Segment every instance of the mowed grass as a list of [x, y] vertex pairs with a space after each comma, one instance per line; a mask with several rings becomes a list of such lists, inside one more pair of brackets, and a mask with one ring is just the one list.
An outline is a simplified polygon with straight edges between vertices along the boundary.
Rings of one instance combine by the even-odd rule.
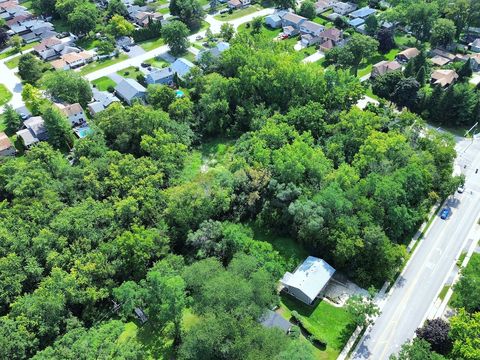
[[370, 73], [374, 64], [384, 60], [388, 61], [392, 61], [394, 60], [396, 55], [400, 52], [400, 48], [396, 48], [391, 50], [387, 53], [385, 54], [378, 54], [368, 59], [363, 61], [360, 65], [357, 75], [359, 77], [361, 77]]
[[142, 47], [145, 51], [150, 51], [161, 46], [165, 45], [163, 38], [158, 38], [158, 39], [143, 41], [144, 42], [139, 42], [138, 45]]
[[130, 78], [136, 80], [138, 75], [142, 75], [143, 77], [143, 73], [138, 69], [137, 71], [137, 68], [132, 66], [127, 67], [127, 68], [117, 71], [117, 74], [125, 78]]
[[18, 55], [9, 60], [5, 62], [5, 64], [9, 69], [13, 69], [17, 67], [18, 67], [18, 65], [21, 55]]
[[104, 76], [102, 77], [92, 81], [92, 85], [93, 83], [97, 89], [101, 91], [105, 91], [110, 87], [115, 87], [116, 83], [113, 80], [106, 76]]
[[6, 87], [4, 84], [0, 84], [0, 106], [2, 106], [8, 103], [11, 99], [13, 95], [12, 94]]
[[346, 342], [351, 335], [351, 326], [352, 320], [351, 316], [345, 309], [333, 306], [324, 300], [314, 306], [309, 306], [304, 304], [288, 295], [282, 295], [281, 298], [280, 312], [286, 319], [290, 319], [292, 311], [297, 311], [301, 317], [306, 328], [313, 334], [327, 343], [325, 350], [316, 349], [315, 354], [318, 359], [327, 360], [333, 360], [337, 358]]
[[82, 75], [85, 75], [90, 73], [107, 67], [117, 63], [125, 60], [129, 58], [128, 57], [127, 55], [122, 53], [117, 57], [115, 57], [108, 59], [100, 61], [96, 61], [89, 64], [81, 68], [82, 69], [78, 72]]
[[264, 9], [259, 5], [252, 5], [245, 8], [233, 11], [232, 14], [227, 13], [215, 15], [214, 18], [221, 21], [227, 21], [243, 17], [244, 16], [254, 13], [259, 10]]
[[159, 68], [163, 68], [169, 66], [170, 63], [167, 61], [159, 57], [155, 57], [145, 61], [145, 63], [147, 63], [154, 67]]
[[[12, 48], [11, 49], [0, 54], [0, 59], [4, 59], [19, 53]], [[40, 43], [37, 41], [29, 44], [27, 44], [22, 47], [20, 52], [22, 52], [30, 49], [34, 47]]]

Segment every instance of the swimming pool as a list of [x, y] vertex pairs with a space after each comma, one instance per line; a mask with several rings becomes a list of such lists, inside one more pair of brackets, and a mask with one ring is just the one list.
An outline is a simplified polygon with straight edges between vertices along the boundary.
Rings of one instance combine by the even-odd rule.
[[76, 129], [76, 132], [79, 138], [85, 138], [85, 137], [93, 132], [91, 128], [87, 126], [85, 127], [84, 127]]
[[179, 98], [183, 97], [184, 96], [184, 92], [181, 90], [176, 90], [176, 97]]

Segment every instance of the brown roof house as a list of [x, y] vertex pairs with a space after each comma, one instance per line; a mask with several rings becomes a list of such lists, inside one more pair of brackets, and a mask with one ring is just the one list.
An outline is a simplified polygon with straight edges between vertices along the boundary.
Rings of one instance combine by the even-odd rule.
[[408, 48], [402, 51], [397, 54], [396, 59], [398, 62], [405, 63], [407, 62], [411, 59], [419, 55], [421, 53], [420, 52], [417, 48], [413, 47], [412, 48]]
[[56, 107], [67, 117], [72, 127], [75, 127], [83, 125], [86, 123], [86, 116], [83, 109], [79, 103], [77, 103], [66, 105], [55, 103]]
[[453, 84], [458, 78], [459, 77], [457, 73], [453, 70], [445, 69], [440, 69], [432, 72], [431, 77], [431, 84], [434, 85], [438, 85], [444, 88], [445, 88]]
[[0, 157], [11, 156], [15, 155], [16, 151], [16, 150], [13, 144], [8, 137], [4, 132], [0, 132]]
[[401, 69], [403, 67], [396, 61], [382, 61], [372, 66], [371, 77], [373, 78], [377, 76], [380, 76], [393, 71]]
[[323, 31], [319, 36], [321, 40], [319, 46], [321, 51], [327, 51], [331, 49], [336, 46], [340, 45], [343, 41], [343, 32], [340, 30], [336, 28], [331, 28]]

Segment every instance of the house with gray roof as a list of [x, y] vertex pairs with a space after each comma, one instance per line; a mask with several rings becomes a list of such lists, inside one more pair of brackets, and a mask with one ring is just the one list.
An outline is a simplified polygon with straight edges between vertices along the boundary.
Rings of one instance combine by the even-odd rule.
[[21, 138], [25, 147], [29, 148], [40, 141], [48, 140], [48, 134], [44, 124], [44, 119], [40, 116], [36, 116], [28, 119], [24, 121], [24, 128], [16, 133], [19, 138]]
[[311, 305], [320, 294], [327, 284], [335, 272], [335, 269], [323, 260], [312, 256], [310, 256], [292, 273], [286, 272], [280, 281], [283, 286], [283, 290], [306, 304]]
[[91, 115], [94, 115], [106, 109], [110, 105], [114, 102], [120, 102], [120, 100], [113, 94], [107, 91], [101, 91], [93, 87], [92, 92], [94, 101], [88, 104], [88, 109]]
[[378, 11], [367, 6], [362, 8], [361, 8], [352, 12], [349, 14], [347, 15], [351, 18], [360, 18], [365, 19], [369, 16], [376, 13]]
[[170, 66], [150, 72], [146, 77], [146, 81], [148, 85], [158, 84], [171, 85], [174, 81], [175, 73], [179, 78], [184, 79], [188, 73], [195, 65], [186, 59], [182, 58], [178, 58]]
[[115, 88], [115, 92], [118, 97], [123, 100], [128, 104], [131, 105], [134, 100], [137, 99], [143, 101], [146, 95], [146, 88], [135, 80], [130, 78], [126, 78], [121, 81]]
[[282, 27], [282, 18], [277, 14], [273, 14], [265, 17], [265, 24], [271, 28], [275, 28], [274, 29]]
[[197, 61], [201, 60], [202, 56], [206, 53], [211, 53], [212, 57], [216, 59], [220, 57], [221, 53], [229, 49], [230, 46], [229, 43], [220, 41], [222, 42], [219, 42], [213, 47], [209, 49], [205, 49], [199, 52], [196, 56]]
[[295, 29], [300, 30], [300, 27], [303, 22], [308, 20], [306, 18], [288, 11], [283, 17], [282, 20], [282, 27], [292, 26]]

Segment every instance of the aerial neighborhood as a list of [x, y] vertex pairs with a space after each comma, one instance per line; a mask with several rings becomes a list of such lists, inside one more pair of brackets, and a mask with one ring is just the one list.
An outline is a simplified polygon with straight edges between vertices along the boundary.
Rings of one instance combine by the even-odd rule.
[[115, 359], [341, 360], [480, 359], [480, 173], [480, 2], [476, 0], [268, 0], [0, 0], [0, 344], [0, 359]]

